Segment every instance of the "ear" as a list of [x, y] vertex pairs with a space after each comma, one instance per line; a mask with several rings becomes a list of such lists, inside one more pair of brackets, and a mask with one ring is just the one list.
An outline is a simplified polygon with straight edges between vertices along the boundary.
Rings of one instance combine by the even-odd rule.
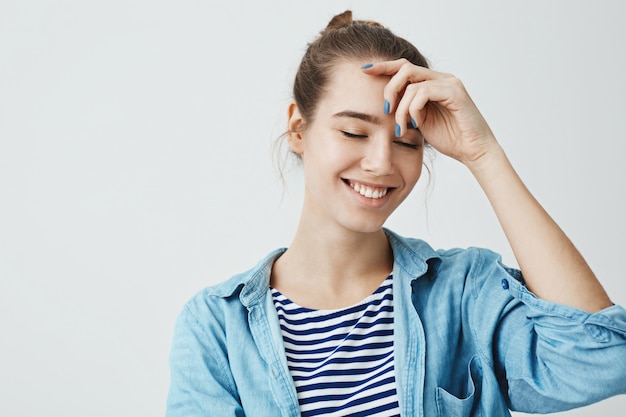
[[291, 151], [301, 156], [304, 152], [303, 134], [304, 121], [296, 103], [292, 101], [288, 107], [288, 141]]

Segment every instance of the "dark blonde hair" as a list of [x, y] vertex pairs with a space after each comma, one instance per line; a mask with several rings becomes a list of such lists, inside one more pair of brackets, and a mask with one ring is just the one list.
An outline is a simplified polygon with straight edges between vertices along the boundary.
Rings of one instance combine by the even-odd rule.
[[378, 60], [392, 60], [404, 58], [416, 65], [428, 68], [428, 62], [415, 46], [401, 37], [397, 36], [377, 22], [352, 19], [352, 12], [348, 10], [333, 17], [327, 26], [314, 41], [309, 44], [299, 66], [295, 79], [293, 89], [293, 97], [305, 122], [311, 123], [319, 101], [324, 92], [332, 71], [333, 66], [339, 61], [351, 60], [360, 61], [364, 64]]

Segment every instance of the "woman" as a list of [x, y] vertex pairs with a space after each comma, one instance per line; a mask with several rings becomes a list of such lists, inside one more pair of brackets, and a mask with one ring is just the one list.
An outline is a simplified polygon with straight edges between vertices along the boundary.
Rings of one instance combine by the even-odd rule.
[[[581, 255], [524, 186], [460, 81], [453, 76], [432, 71], [415, 47], [374, 22], [353, 21], [349, 11], [334, 17], [317, 39], [309, 45], [294, 81], [294, 100], [288, 108], [288, 144], [303, 164], [306, 191], [299, 225], [290, 248], [274, 251], [250, 270], [197, 294], [185, 307], [178, 320], [171, 356], [172, 377], [167, 416], [315, 416], [509, 415], [509, 409], [530, 412], [549, 412], [574, 408], [626, 391], [626, 310], [613, 305]], [[465, 164], [487, 195], [515, 254], [522, 272], [502, 266], [498, 255], [483, 249], [435, 251], [423, 241], [405, 238], [383, 227], [384, 222], [409, 194], [420, 177], [426, 145]]]

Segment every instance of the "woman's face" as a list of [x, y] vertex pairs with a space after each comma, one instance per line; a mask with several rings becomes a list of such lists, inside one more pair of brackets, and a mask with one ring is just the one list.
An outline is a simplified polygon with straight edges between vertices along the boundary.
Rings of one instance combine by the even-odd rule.
[[312, 121], [305, 125], [295, 105], [290, 108], [289, 141], [292, 150], [301, 155], [304, 169], [305, 181], [304, 221], [310, 221], [315, 228], [339, 226], [357, 232], [373, 232], [379, 230], [389, 216], [408, 195], [420, 177], [423, 157], [423, 138], [419, 131], [410, 127], [403, 137], [396, 138], [394, 114], [383, 114], [383, 90], [390, 77], [383, 76], [370, 76], [363, 73], [358, 62], [349, 61], [336, 64], [325, 93], [321, 98]]

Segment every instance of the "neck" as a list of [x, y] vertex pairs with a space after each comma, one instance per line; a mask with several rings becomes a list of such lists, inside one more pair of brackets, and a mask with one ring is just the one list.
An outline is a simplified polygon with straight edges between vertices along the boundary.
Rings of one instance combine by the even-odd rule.
[[391, 272], [393, 265], [393, 255], [386, 236], [382, 229], [369, 233], [356, 232], [340, 227], [320, 227], [316, 222], [306, 222], [301, 219], [298, 229], [290, 247], [275, 263], [272, 273], [271, 285], [298, 304], [313, 308], [340, 308], [358, 302], [373, 292]]

